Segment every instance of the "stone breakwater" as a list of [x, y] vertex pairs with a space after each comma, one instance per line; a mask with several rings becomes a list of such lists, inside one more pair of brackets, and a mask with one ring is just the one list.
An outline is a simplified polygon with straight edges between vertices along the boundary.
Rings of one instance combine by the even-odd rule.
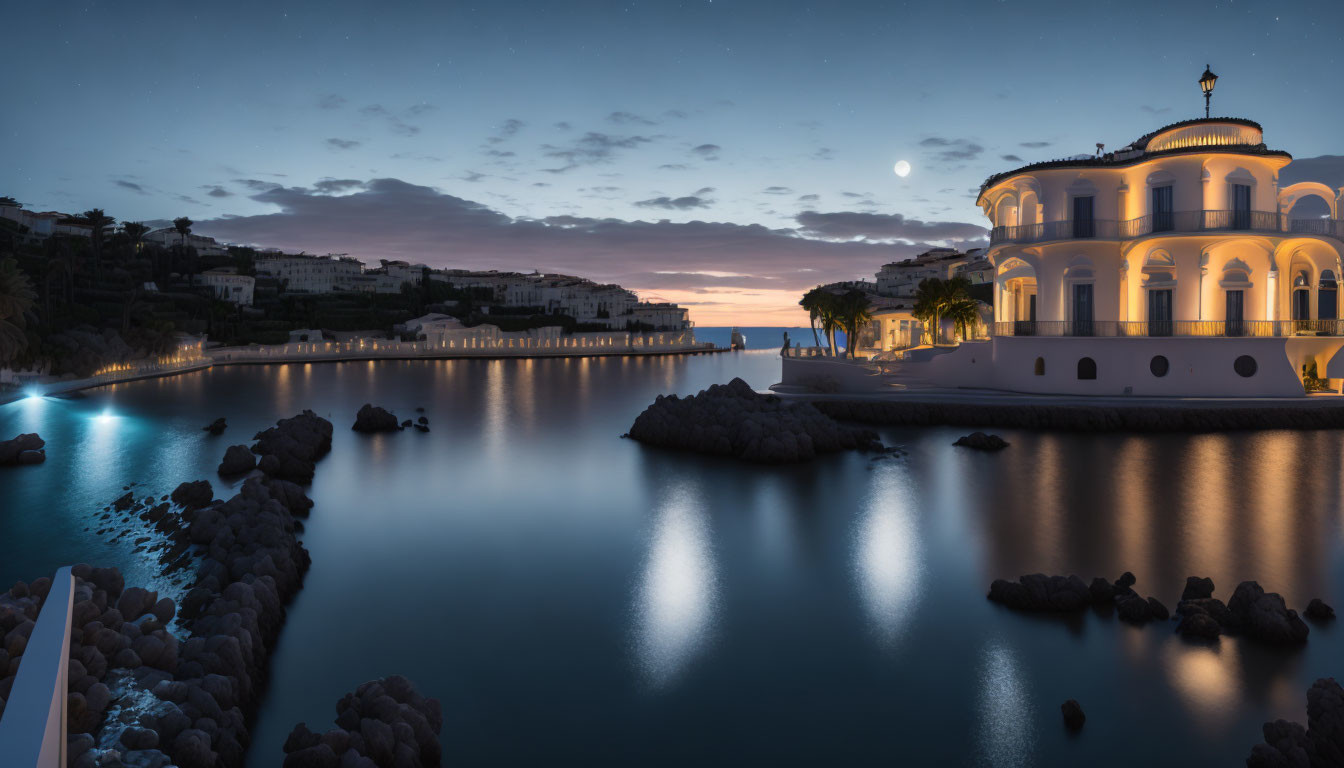
[[440, 766], [442, 750], [438, 735], [443, 725], [439, 701], [421, 696], [406, 677], [394, 675], [383, 679], [367, 682], [341, 698], [337, 705], [336, 727], [320, 734], [312, 733], [302, 721], [295, 727], [285, 742], [285, 768], [410, 768], [414, 766]]
[[[179, 511], [135, 501], [131, 492], [110, 506], [129, 515], [141, 508], [185, 547], [190, 544], [199, 563], [192, 586], [179, 605], [138, 587], [126, 588], [117, 570], [75, 566], [76, 588], [72, 618], [69, 708], [69, 765], [82, 767], [127, 765], [148, 768], [236, 768], [242, 765], [269, 658], [285, 618], [285, 606], [298, 591], [311, 559], [296, 535], [313, 504], [301, 487], [286, 477], [311, 477], [313, 463], [331, 449], [332, 424], [307, 411], [258, 434], [253, 452], [262, 456], [262, 473], [247, 477], [236, 495], [226, 501], [213, 500], [209, 482], [182, 483], [169, 497]], [[19, 582], [0, 598], [0, 626], [5, 640], [0, 699], [6, 697], [51, 580], [39, 579], [28, 585]], [[174, 620], [181, 636], [168, 631]]]
[[819, 400], [812, 403], [819, 412], [839, 420], [880, 425], [989, 427], [1094, 432], [1208, 432], [1233, 430], [1284, 429], [1344, 429], [1344, 407], [1328, 407], [1308, 403], [1259, 407], [1226, 406], [1192, 407], [1143, 405], [1121, 406], [1030, 405], [1007, 402], [1000, 404], [830, 400]]
[[1280, 719], [1263, 725], [1264, 743], [1254, 746], [1246, 762], [1247, 768], [1325, 768], [1344, 766], [1344, 691], [1334, 678], [1322, 678], [1315, 681], [1307, 693], [1307, 707], [1308, 723], [1305, 729], [1301, 724]]
[[812, 459], [820, 454], [851, 450], [883, 450], [877, 435], [872, 431], [841, 425], [808, 403], [786, 403], [776, 396], [758, 394], [742, 379], [736, 378], [725, 385], [714, 385], [696, 395], [682, 398], [675, 395], [661, 396], [636, 418], [628, 436], [643, 443], [705, 454], [729, 456], [762, 463], [794, 463]]

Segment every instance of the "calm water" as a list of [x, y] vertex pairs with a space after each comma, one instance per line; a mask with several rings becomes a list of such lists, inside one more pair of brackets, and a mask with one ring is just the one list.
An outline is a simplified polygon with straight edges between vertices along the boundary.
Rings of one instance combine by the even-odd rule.
[[[1301, 653], [1270, 653], [1227, 639], [1215, 650], [1184, 645], [1163, 625], [1137, 629], [1091, 614], [1066, 622], [1008, 613], [983, 599], [991, 579], [1035, 571], [1138, 576], [1140, 590], [1173, 605], [1187, 574], [1211, 575], [1225, 600], [1238, 579], [1256, 578], [1300, 608], [1313, 595], [1344, 603], [1344, 526], [1339, 479], [1344, 453], [1336, 432], [1140, 437], [1003, 432], [1013, 447], [992, 457], [953, 448], [956, 429], [886, 430], [883, 440], [909, 448], [909, 457], [870, 465], [867, 455], [835, 456], [804, 467], [763, 468], [662, 452], [618, 437], [658, 392], [690, 393], [739, 374], [761, 389], [779, 376], [773, 350], [685, 358], [357, 363], [230, 368], [97, 390], [80, 399], [24, 401], [0, 407], [0, 434], [40, 430], [52, 456], [44, 466], [0, 472], [0, 580], [31, 579], [73, 560], [120, 565], [140, 584], [154, 572], [125, 539], [107, 544], [89, 516], [134, 480], [160, 495], [185, 479], [209, 477], [222, 497], [229, 489], [212, 472], [225, 447], [306, 406], [337, 424], [333, 452], [319, 464], [305, 541], [314, 563], [282, 634], [252, 753], [253, 766], [278, 765], [282, 741], [296, 722], [329, 729], [338, 697], [366, 679], [402, 672], [444, 703], [446, 762], [458, 764], [765, 762], [776, 764], [1034, 765], [1241, 764], [1267, 718], [1305, 719], [1305, 690], [1317, 676], [1344, 674], [1344, 632], [1315, 626]], [[347, 431], [357, 407], [369, 400], [408, 416], [424, 405], [433, 432], [367, 437]], [[1066, 698], [1079, 698], [1089, 717], [1081, 737], [1065, 734], [1057, 706]], [[222, 439], [199, 428], [219, 414], [231, 423]]]

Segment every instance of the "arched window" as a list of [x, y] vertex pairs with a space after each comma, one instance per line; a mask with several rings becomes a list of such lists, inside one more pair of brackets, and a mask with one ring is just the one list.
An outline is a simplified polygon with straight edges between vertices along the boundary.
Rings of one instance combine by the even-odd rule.
[[1045, 373], [1045, 362], [1042, 356], [1035, 359], [1034, 370], [1034, 375], [1039, 376], [1043, 376]]
[[1077, 368], [1077, 378], [1080, 380], [1095, 380], [1097, 377], [1097, 367], [1095, 361], [1089, 357], [1083, 357], [1078, 361]]
[[1322, 270], [1319, 280], [1318, 289], [1318, 302], [1317, 315], [1320, 320], [1333, 320], [1338, 317], [1337, 304], [1337, 282], [1333, 270]]

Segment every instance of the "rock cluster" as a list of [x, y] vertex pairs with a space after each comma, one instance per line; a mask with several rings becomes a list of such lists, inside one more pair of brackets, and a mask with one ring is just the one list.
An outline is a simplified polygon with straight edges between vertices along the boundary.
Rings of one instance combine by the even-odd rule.
[[203, 428], [203, 431], [207, 431], [216, 436], [222, 434], [225, 430], [227, 426], [226, 421], [224, 417], [219, 417], [210, 424]]
[[1318, 598], [1313, 598], [1303, 612], [1305, 617], [1319, 623], [1329, 621], [1336, 618], [1336, 614], [1333, 608]]
[[196, 509], [210, 504], [213, 498], [213, 490], [209, 482], [205, 480], [182, 482], [171, 494], [170, 497], [172, 502], [186, 509]]
[[45, 442], [37, 433], [24, 433], [10, 440], [0, 441], [0, 466], [11, 465], [30, 465], [44, 462], [46, 457], [44, 448]]
[[257, 461], [250, 449], [245, 445], [234, 445], [227, 449], [217, 471], [219, 475], [224, 476], [243, 474], [251, 471], [256, 467]]
[[[98, 727], [113, 697], [107, 681], [113, 669], [125, 670], [137, 680], [152, 685], [169, 678], [179, 665], [180, 641], [166, 629], [173, 619], [177, 608], [171, 598], [159, 598], [157, 593], [136, 587], [126, 588], [119, 572], [113, 568], [95, 568], [82, 564], [71, 567], [75, 580], [72, 614], [72, 634], [68, 675], [67, 719], [68, 733], [85, 735], [70, 739], [69, 766], [94, 765], [97, 756], [89, 752], [94, 742], [89, 734]], [[51, 578], [42, 577], [29, 584], [18, 582], [0, 596], [0, 632], [4, 638], [4, 647], [0, 649], [0, 714], [4, 709], [21, 658], [41, 607], [51, 588]]]
[[998, 435], [984, 433], [977, 431], [959, 438], [953, 445], [984, 451], [997, 451], [1006, 448], [1009, 444]]
[[1296, 722], [1278, 720], [1263, 724], [1264, 743], [1254, 746], [1246, 762], [1247, 768], [1324, 768], [1328, 766], [1344, 766], [1344, 689], [1332, 678], [1322, 678], [1315, 681], [1307, 693], [1307, 728]]
[[692, 397], [660, 396], [635, 420], [628, 437], [647, 444], [715, 455], [731, 456], [763, 463], [790, 463], [809, 460], [820, 454], [852, 449], [878, 450], [882, 447], [876, 434], [870, 431], [841, 425], [808, 403], [784, 403], [778, 396], [757, 394], [743, 379], [737, 378], [725, 385], [714, 385]]
[[276, 425], [254, 435], [256, 443], [250, 450], [261, 457], [257, 465], [266, 475], [305, 484], [312, 482], [316, 460], [330, 451], [333, 428], [330, 422], [318, 416], [310, 410], [304, 410], [300, 415], [278, 421]]
[[1245, 581], [1238, 585], [1231, 598], [1226, 604], [1212, 596], [1214, 588], [1212, 580], [1207, 578], [1189, 577], [1176, 611], [1179, 622], [1177, 630], [1182, 636], [1193, 639], [1212, 641], [1222, 634], [1241, 634], [1253, 640], [1272, 645], [1293, 645], [1305, 642], [1309, 633], [1309, 628], [1296, 611], [1287, 608], [1284, 600], [1278, 593], [1266, 593], [1256, 581]]
[[304, 723], [298, 723], [284, 744], [285, 768], [398, 768], [414, 766], [434, 767], [441, 765], [441, 746], [438, 736], [443, 724], [439, 701], [420, 695], [405, 677], [394, 675], [383, 679], [367, 682], [342, 698], [337, 705], [336, 728], [319, 734], [311, 732]]
[[399, 424], [396, 416], [383, 408], [366, 403], [357, 412], [355, 423], [351, 428], [355, 431], [365, 433], [389, 432], [396, 431], [402, 428]]
[[820, 412], [839, 420], [883, 425], [928, 426], [936, 425], [1100, 432], [1205, 432], [1258, 429], [1344, 429], [1344, 407], [1305, 401], [1254, 408], [1227, 406], [1181, 407], [1021, 404], [997, 403], [939, 403], [935, 402], [824, 400], [813, 404]]
[[1024, 575], [1015, 582], [999, 579], [991, 584], [988, 599], [1013, 609], [1036, 612], [1068, 612], [1079, 611], [1089, 606], [1113, 606], [1121, 619], [1138, 624], [1169, 618], [1170, 613], [1162, 603], [1153, 597], [1144, 598], [1132, 589], [1137, 580], [1131, 573], [1127, 572], [1114, 582], [1098, 577], [1089, 584], [1076, 575], [1067, 576], [1036, 574]]

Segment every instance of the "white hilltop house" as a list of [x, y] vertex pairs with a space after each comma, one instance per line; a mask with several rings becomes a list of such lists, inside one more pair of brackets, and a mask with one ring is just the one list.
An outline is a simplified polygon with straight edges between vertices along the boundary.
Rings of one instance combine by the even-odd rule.
[[[1260, 124], [1247, 119], [1203, 117], [1162, 127], [1112, 152], [1036, 163], [989, 177], [976, 199], [992, 226], [986, 257], [993, 266], [994, 314], [990, 340], [914, 350], [878, 371], [811, 357], [807, 349], [785, 356], [784, 385], [824, 381], [844, 389], [907, 387], [964, 387], [1030, 393], [1126, 396], [1292, 397], [1315, 391], [1344, 392], [1344, 334], [1338, 295], [1344, 249], [1344, 191], [1313, 181], [1280, 186], [1279, 172], [1293, 160], [1287, 152], [1267, 147]], [[1329, 216], [1297, 217], [1294, 210], [1308, 197], [1322, 200]], [[1212, 73], [1200, 82], [1212, 91]]]

